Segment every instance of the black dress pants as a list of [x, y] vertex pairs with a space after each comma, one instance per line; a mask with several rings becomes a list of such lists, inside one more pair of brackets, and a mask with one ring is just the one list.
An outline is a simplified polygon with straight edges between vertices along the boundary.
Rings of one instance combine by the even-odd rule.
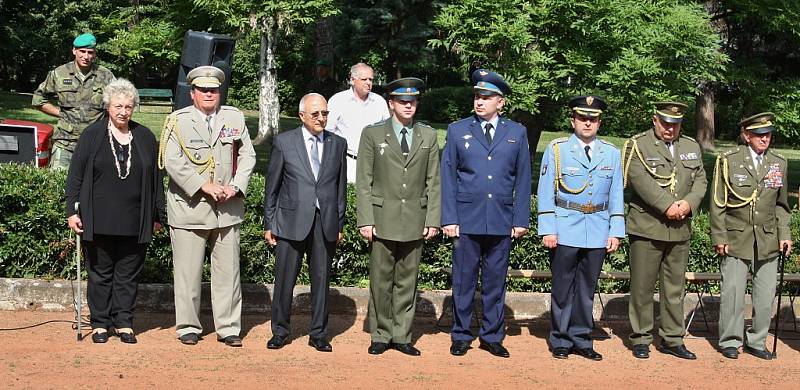
[[143, 267], [147, 244], [140, 244], [136, 236], [126, 236], [104, 235], [94, 234], [94, 241], [83, 241], [84, 253], [88, 275], [87, 299], [90, 312], [90, 320], [92, 328], [133, 328], [133, 312], [136, 302], [138, 287], [138, 277]]

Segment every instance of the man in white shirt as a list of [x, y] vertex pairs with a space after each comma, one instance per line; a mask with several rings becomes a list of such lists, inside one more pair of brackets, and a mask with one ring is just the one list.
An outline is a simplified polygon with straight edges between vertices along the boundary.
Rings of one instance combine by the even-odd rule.
[[385, 120], [390, 117], [386, 101], [379, 95], [371, 92], [374, 74], [373, 70], [369, 65], [362, 63], [357, 63], [350, 68], [350, 82], [351, 88], [336, 94], [329, 100], [328, 107], [330, 112], [326, 129], [345, 138], [347, 142], [347, 178], [350, 183], [355, 182], [356, 172], [356, 161], [361, 133], [364, 127]]

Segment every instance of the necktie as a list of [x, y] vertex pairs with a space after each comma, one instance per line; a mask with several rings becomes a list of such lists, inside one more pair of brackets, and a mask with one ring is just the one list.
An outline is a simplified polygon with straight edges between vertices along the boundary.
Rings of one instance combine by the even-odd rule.
[[318, 177], [319, 169], [321, 164], [318, 151], [318, 139], [316, 136], [312, 136], [308, 139], [311, 141], [311, 156], [310, 160], [311, 164], [312, 172], [316, 180]]
[[407, 156], [409, 153], [409, 146], [407, 140], [406, 133], [407, 135], [407, 130], [408, 129], [404, 128], [401, 131], [401, 136], [402, 134], [401, 141], [401, 150], [404, 156]]
[[587, 144], [584, 148], [587, 159], [591, 162], [591, 154], [590, 156], [591, 147], [588, 145]]
[[212, 116], [208, 115], [206, 118], [207, 129], [210, 136], [212, 133], [212, 126], [211, 124]]
[[491, 131], [493, 127], [494, 126], [490, 123], [486, 123], [484, 129], [485, 127], [485, 136], [488, 144], [491, 144], [492, 142], [492, 138]]
[[672, 157], [674, 158], [674, 147], [673, 149], [674, 144], [671, 142], [667, 142], [669, 143], [665, 143], [666, 146]]
[[756, 164], [755, 164], [757, 172], [761, 170], [763, 160], [763, 156], [761, 155], [757, 155], [756, 158]]

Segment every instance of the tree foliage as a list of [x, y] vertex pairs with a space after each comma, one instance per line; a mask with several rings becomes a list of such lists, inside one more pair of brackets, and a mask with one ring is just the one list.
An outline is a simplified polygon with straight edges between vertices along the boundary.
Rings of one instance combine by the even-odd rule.
[[476, 0], [461, 0], [447, 5], [433, 22], [442, 30], [440, 36], [429, 41], [431, 46], [458, 53], [465, 69], [473, 61], [480, 61], [484, 67], [496, 69], [512, 83], [515, 92], [509, 99], [513, 108], [544, 114], [545, 128], [554, 129], [565, 127], [563, 105], [570, 96], [591, 93], [604, 96], [612, 106], [604, 120], [604, 130], [619, 134], [628, 134], [641, 130], [651, 114], [651, 101], [663, 99], [693, 100], [701, 80], [714, 81], [722, 77], [727, 58], [720, 50], [719, 37], [710, 27], [708, 14], [698, 5], [676, 3], [671, 0], [598, 0], [593, 2], [553, 0], [536, 1], [504, 0], [489, 3]]

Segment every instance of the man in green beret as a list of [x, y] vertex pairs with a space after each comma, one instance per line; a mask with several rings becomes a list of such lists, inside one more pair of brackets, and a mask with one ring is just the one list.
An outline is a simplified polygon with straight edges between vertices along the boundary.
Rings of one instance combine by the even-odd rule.
[[[743, 351], [759, 358], [768, 360], [773, 357], [765, 345], [771, 319], [772, 305], [776, 290], [777, 260], [780, 251], [785, 247], [787, 256], [791, 251], [790, 212], [787, 191], [787, 159], [769, 149], [774, 128], [774, 114], [767, 112], [748, 117], [739, 123], [745, 144], [738, 146], [718, 155], [715, 167], [710, 208], [711, 239], [715, 250], [722, 258], [720, 268], [722, 275], [719, 328], [719, 346], [724, 357], [731, 359], [738, 359], [738, 348], [743, 346]], [[752, 326], [744, 332], [744, 300], [746, 292], [748, 271], [752, 272]]]
[[114, 76], [110, 70], [96, 63], [96, 38], [90, 33], [84, 33], [74, 39], [72, 52], [75, 60], [58, 67], [48, 73], [45, 81], [41, 83], [33, 95], [32, 105], [44, 113], [59, 118], [54, 135], [50, 165], [51, 169], [67, 169], [78, 138], [86, 126], [98, 119], [103, 112], [102, 96], [104, 87], [113, 80]]
[[659, 334], [661, 338], [660, 351], [681, 358], [693, 360], [696, 356], [685, 348], [683, 341], [684, 331], [684, 299], [685, 273], [688, 261], [691, 232], [691, 220], [705, 195], [707, 181], [699, 145], [694, 139], [681, 135], [681, 126], [687, 105], [676, 102], [657, 102], [655, 113], [652, 118], [653, 128], [632, 137], [623, 148], [623, 169], [626, 185], [632, 191], [626, 223], [627, 232], [630, 240], [630, 259], [631, 281], [629, 310], [632, 332], [629, 337], [633, 345], [633, 356], [642, 359], [649, 358], [649, 346], [652, 342], [654, 293], [656, 282], [660, 280], [659, 305], [660, 319]]
[[326, 59], [320, 59], [316, 64], [316, 75], [309, 85], [307, 93], [318, 93], [325, 97], [326, 101], [330, 99], [335, 94], [340, 91], [340, 85], [335, 79], [331, 77], [331, 61]]

